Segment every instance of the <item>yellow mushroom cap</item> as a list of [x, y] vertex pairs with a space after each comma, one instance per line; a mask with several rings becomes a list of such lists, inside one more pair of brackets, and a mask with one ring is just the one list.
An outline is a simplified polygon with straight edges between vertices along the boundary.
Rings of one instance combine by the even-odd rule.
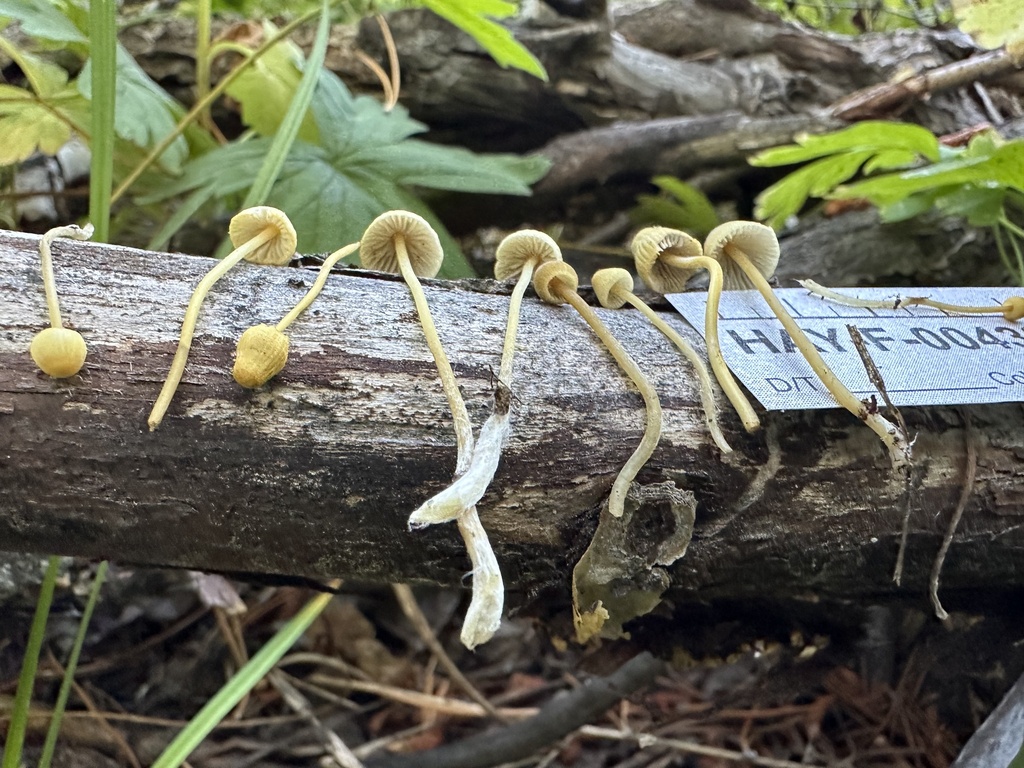
[[297, 244], [297, 236], [293, 226], [284, 211], [268, 206], [258, 206], [242, 210], [232, 218], [229, 225], [229, 236], [233, 246], [237, 249], [260, 234], [268, 227], [274, 227], [278, 233], [268, 241], [243, 258], [250, 262], [258, 264], [281, 265], [286, 264], [294, 254]]
[[700, 268], [683, 268], [665, 263], [664, 256], [677, 256], [686, 258], [702, 256], [704, 252], [699, 241], [684, 232], [664, 227], [648, 227], [639, 231], [631, 243], [631, 248], [639, 275], [650, 289], [661, 294], [678, 293], [683, 291], [689, 278]]
[[380, 215], [368, 226], [360, 241], [360, 258], [363, 267], [383, 272], [400, 273], [394, 238], [399, 235], [403, 237], [413, 271], [418, 277], [434, 277], [440, 269], [444, 256], [437, 233], [423, 217], [411, 212], [400, 210], [393, 210]]
[[49, 327], [39, 332], [32, 340], [29, 351], [37, 366], [45, 373], [55, 378], [64, 378], [76, 375], [81, 369], [87, 356], [87, 347], [83, 337], [76, 331], [64, 328]]
[[627, 270], [620, 268], [607, 268], [596, 271], [591, 280], [592, 287], [601, 305], [606, 308], [613, 309], [621, 308], [626, 302], [624, 294], [632, 292], [634, 285], [633, 277]]
[[771, 228], [760, 223], [747, 221], [734, 221], [724, 223], [714, 228], [708, 235], [704, 244], [704, 254], [720, 262], [723, 273], [723, 288], [728, 290], [753, 288], [753, 285], [727, 252], [727, 246], [734, 246], [743, 252], [766, 279], [773, 275], [779, 260], [780, 248], [776, 234]]
[[511, 234], [504, 238], [497, 247], [494, 271], [497, 280], [506, 280], [517, 277], [527, 262], [534, 261], [536, 266], [551, 261], [562, 261], [562, 255], [557, 243], [545, 233], [534, 230], [522, 230]]
[[1004, 301], [1001, 305], [1004, 319], [1008, 321], [1016, 321], [1024, 318], [1024, 297], [1020, 296], [1011, 296]]
[[550, 261], [540, 266], [535, 272], [533, 278], [533, 286], [539, 297], [544, 301], [551, 304], [560, 305], [566, 302], [556, 293], [560, 289], [574, 291], [578, 288], [578, 276], [575, 270], [568, 264], [563, 261]]
[[246, 388], [259, 388], [281, 371], [287, 362], [289, 339], [285, 334], [273, 327], [263, 324], [259, 324], [246, 330], [239, 339], [236, 351], [236, 358], [233, 368], [233, 376], [237, 383]]

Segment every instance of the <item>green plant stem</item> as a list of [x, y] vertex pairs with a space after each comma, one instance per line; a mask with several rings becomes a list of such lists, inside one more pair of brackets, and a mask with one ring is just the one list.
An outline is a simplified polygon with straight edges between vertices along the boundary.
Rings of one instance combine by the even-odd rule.
[[28, 720], [28, 716], [41, 647], [44, 639], [47, 620], [52, 601], [60, 560], [57, 556], [50, 556], [41, 587], [25, 651], [22, 662], [22, 666], [7, 733], [2, 768], [19, 768]]
[[[113, 192], [112, 202], [119, 200], [131, 186], [171, 145], [197, 118], [215, 99], [219, 98], [242, 73], [276, 44], [300, 26], [321, 13], [319, 7], [303, 14], [287, 24], [255, 50], [247, 60], [242, 62], [209, 91], [205, 98], [197, 102], [172, 131], [153, 148], [147, 155], [128, 175]], [[328, 0], [328, 6], [335, 6], [341, 0]]]
[[[196, 60], [196, 101], [200, 103], [204, 101], [210, 90], [210, 75], [211, 63], [210, 55], [212, 12], [212, 0], [198, 0], [197, 7], [197, 22], [195, 54]], [[212, 129], [212, 122], [208, 106], [201, 111], [198, 118], [200, 123], [208, 129]]]
[[[225, 684], [189, 722], [187, 726], [177, 735], [153, 764], [151, 768], [178, 768], [202, 741], [231, 710], [273, 667], [317, 618], [333, 597], [332, 591], [315, 596], [290, 620]], [[341, 584], [336, 580], [329, 585], [335, 589]]]
[[113, 182], [114, 124], [116, 93], [116, 68], [117, 49], [116, 26], [116, 0], [91, 0], [89, 12], [90, 48], [92, 64], [91, 75], [91, 126], [90, 203], [89, 217], [95, 228], [95, 237], [98, 242], [107, 242], [109, 237], [110, 210], [112, 202], [111, 191]]
[[50, 768], [62, 720], [82, 648], [101, 587], [105, 579], [108, 563], [105, 559], [99, 565], [95, 574], [86, 605], [83, 611], [70, 655], [66, 664], [62, 682], [37, 768]]
[[[1006, 215], [1000, 217], [998, 224], [1004, 227], [1007, 231], [1008, 237], [1016, 259], [1016, 272], [1015, 276], [1019, 284], [1024, 285], [1024, 256], [1019, 245], [1019, 239], [1024, 238], [1024, 231], [1009, 219]], [[1011, 273], [1015, 270], [1011, 267]]]

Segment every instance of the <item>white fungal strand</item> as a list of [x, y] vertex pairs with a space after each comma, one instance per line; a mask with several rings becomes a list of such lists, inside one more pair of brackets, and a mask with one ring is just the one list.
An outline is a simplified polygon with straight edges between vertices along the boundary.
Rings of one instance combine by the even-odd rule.
[[470, 650], [491, 639], [499, 627], [503, 611], [504, 586], [497, 560], [477, 514], [460, 517], [460, 529], [473, 566], [473, 587], [471, 600], [460, 635], [461, 642]]
[[408, 521], [410, 530], [455, 520], [469, 508], [477, 504], [483, 496], [493, 479], [499, 463], [503, 446], [510, 432], [509, 403], [509, 389], [501, 383], [495, 395], [494, 411], [481, 428], [469, 465], [465, 472], [449, 486], [428, 500], [411, 514]]

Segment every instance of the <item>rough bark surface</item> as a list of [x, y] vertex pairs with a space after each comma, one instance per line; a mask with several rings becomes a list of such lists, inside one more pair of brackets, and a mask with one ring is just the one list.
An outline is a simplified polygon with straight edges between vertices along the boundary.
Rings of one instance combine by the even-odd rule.
[[[218, 284], [204, 307], [185, 378], [161, 428], [149, 433], [145, 421], [175, 348], [184, 306], [209, 260], [64, 241], [55, 243], [57, 281], [65, 316], [88, 340], [91, 354], [81, 375], [58, 382], [38, 373], [25, 350], [46, 317], [35, 236], [0, 234], [0, 549], [115, 558], [122, 562], [315, 577], [346, 576], [375, 581], [430, 580], [457, 585], [468, 565], [454, 525], [407, 533], [407, 513], [450, 480], [456, 458], [450, 418], [405, 285], [393, 277], [351, 271], [331, 277], [321, 298], [292, 329], [288, 367], [263, 391], [243, 391], [230, 377], [235, 340], [247, 326], [279, 319], [313, 281], [311, 271], [240, 265]], [[638, 479], [646, 484], [670, 480], [697, 496], [697, 523], [689, 552], [670, 569], [675, 593], [696, 596], [888, 593], [900, 526], [900, 485], [889, 480], [888, 461], [875, 437], [843, 411], [766, 414], [764, 432], [748, 437], [723, 407], [725, 429], [736, 451], [722, 458], [707, 437], [691, 377], [670, 347], [635, 312], [598, 310], [659, 387], [666, 414], [662, 445]], [[479, 508], [516, 601], [555, 588], [565, 599], [570, 569], [589, 541], [600, 505], [616, 473], [641, 437], [642, 402], [580, 319], [567, 307], [550, 307], [532, 299], [524, 307], [514, 381], [513, 432], [496, 479]], [[1024, 407], [1013, 405], [970, 408], [978, 446], [977, 481], [942, 577], [945, 588], [1024, 584]], [[920, 487], [915, 491], [904, 589], [921, 591], [965, 474], [964, 418], [955, 408], [921, 408], [904, 412], [917, 437]], [[477, 426], [488, 414], [508, 303], [506, 286], [479, 282], [429, 284], [427, 296]], [[655, 505], [645, 535], [656, 543], [675, 524]], [[676, 315], [667, 320], [695, 341], [695, 333]]]

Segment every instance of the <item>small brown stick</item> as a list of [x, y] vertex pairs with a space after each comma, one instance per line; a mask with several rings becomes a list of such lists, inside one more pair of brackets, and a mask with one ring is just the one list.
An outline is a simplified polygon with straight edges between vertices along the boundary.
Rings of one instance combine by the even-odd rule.
[[964, 422], [964, 435], [966, 450], [964, 481], [962, 491], [942, 543], [934, 561], [929, 583], [931, 600], [937, 617], [941, 620], [948, 618], [948, 614], [942, 606], [938, 595], [939, 579], [944, 560], [963, 513], [972, 493], [976, 475], [977, 463], [977, 449], [974, 437], [972, 421], [968, 411], [962, 411]]
[[419, 605], [411, 588], [405, 584], [392, 584], [392, 588], [401, 609], [421, 638], [448, 673], [452, 680], [474, 701], [482, 707], [492, 717], [500, 721], [504, 720], [492, 703], [468, 680], [444, 649]]
[[302, 716], [313, 728], [324, 743], [324, 747], [337, 764], [345, 768], [364, 768], [363, 764], [334, 732], [327, 728], [315, 714], [307, 699], [287, 680], [287, 676], [273, 669], [267, 676], [271, 683], [280, 693], [291, 709]]
[[[847, 325], [847, 329], [853, 344], [858, 353], [870, 381], [880, 394], [887, 408], [894, 416], [903, 438], [908, 445], [913, 445], [907, 426], [901, 413], [889, 397], [885, 383], [867, 348], [859, 329], [852, 325]], [[903, 514], [900, 544], [893, 575], [893, 580], [898, 587], [901, 582], [905, 553], [908, 538], [911, 507], [911, 486], [914, 466], [910, 464], [904, 473]]]

